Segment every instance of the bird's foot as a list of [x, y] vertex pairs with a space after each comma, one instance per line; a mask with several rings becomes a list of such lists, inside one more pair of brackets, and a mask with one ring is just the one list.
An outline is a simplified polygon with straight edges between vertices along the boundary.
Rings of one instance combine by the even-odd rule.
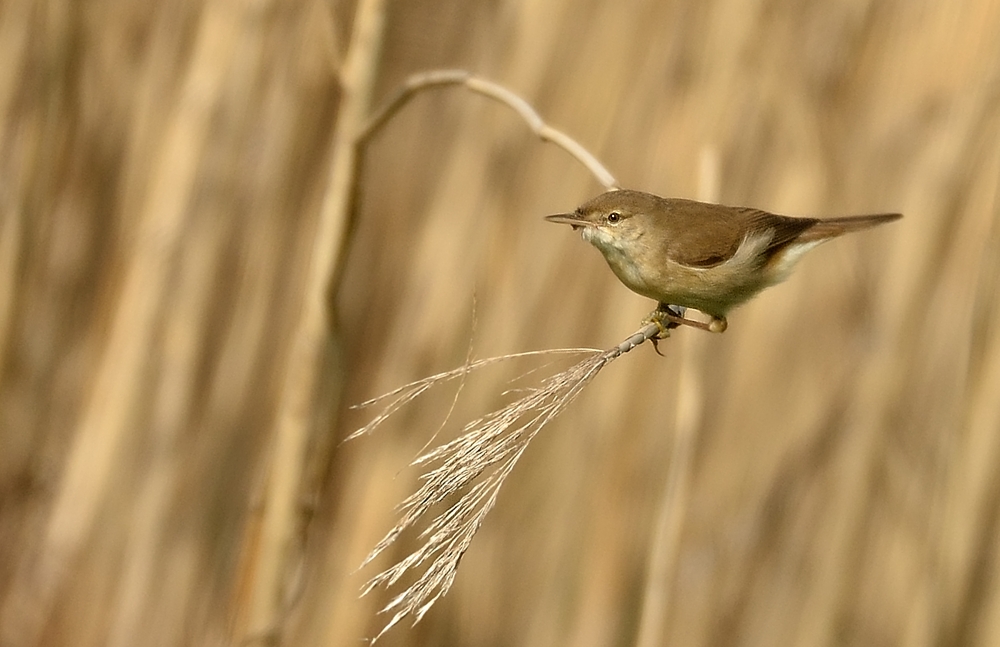
[[642, 322], [642, 326], [653, 324], [657, 326], [659, 331], [656, 335], [650, 338], [656, 353], [663, 356], [658, 347], [658, 341], [669, 337], [671, 329], [678, 327], [680, 324], [676, 320], [683, 320], [684, 309], [680, 307], [662, 304], [658, 308], [650, 313]]
[[650, 313], [642, 322], [643, 326], [654, 324], [659, 328], [659, 332], [655, 338], [660, 339], [668, 338], [671, 330], [681, 325], [678, 320], [683, 320], [683, 309], [673, 306], [665, 306], [662, 305]]
[[707, 323], [685, 318], [685, 308], [678, 306], [660, 303], [657, 308], [646, 317], [643, 322], [644, 325], [652, 323], [657, 325], [661, 329], [656, 339], [663, 339], [669, 336], [669, 331], [681, 325], [685, 325], [715, 333], [722, 333], [727, 329], [728, 323], [725, 317], [718, 317], [712, 316], [711, 321]]

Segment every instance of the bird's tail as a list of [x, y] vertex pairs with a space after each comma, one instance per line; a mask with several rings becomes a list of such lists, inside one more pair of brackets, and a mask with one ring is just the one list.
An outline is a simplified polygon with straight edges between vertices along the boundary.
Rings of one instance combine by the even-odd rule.
[[878, 214], [821, 219], [799, 236], [797, 242], [821, 241], [848, 233], [869, 228], [899, 219], [903, 215], [898, 213], [887, 213], [885, 214]]

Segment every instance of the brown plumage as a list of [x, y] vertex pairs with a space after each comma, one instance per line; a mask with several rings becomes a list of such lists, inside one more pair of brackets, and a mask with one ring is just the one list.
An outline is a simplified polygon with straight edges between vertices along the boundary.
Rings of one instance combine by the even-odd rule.
[[662, 310], [668, 305], [692, 307], [708, 314], [721, 323], [717, 328], [724, 329], [726, 313], [767, 287], [783, 280], [799, 257], [816, 245], [843, 234], [868, 228], [900, 218], [900, 214], [881, 214], [824, 219], [787, 217], [751, 208], [733, 207], [674, 198], [664, 198], [640, 191], [618, 190], [602, 194], [584, 204], [573, 213], [548, 216], [549, 221], [570, 224], [603, 253], [610, 267], [622, 282], [633, 291], [656, 300]]

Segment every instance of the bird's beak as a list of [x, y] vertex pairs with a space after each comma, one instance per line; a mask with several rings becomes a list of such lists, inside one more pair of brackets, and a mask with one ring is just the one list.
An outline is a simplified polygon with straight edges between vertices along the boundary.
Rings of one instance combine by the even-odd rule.
[[563, 214], [556, 214], [547, 216], [544, 218], [548, 221], [557, 223], [568, 224], [572, 226], [574, 230], [586, 226], [590, 226], [590, 222], [584, 219], [578, 213], [567, 213]]

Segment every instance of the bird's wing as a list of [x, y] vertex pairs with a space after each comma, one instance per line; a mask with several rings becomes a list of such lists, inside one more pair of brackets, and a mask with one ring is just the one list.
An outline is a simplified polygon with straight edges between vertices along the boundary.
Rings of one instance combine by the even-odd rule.
[[794, 240], [804, 231], [816, 224], [816, 219], [787, 217], [749, 208], [736, 208], [698, 202], [677, 200], [678, 204], [671, 208], [666, 216], [675, 219], [674, 235], [667, 239], [665, 253], [669, 259], [681, 265], [698, 268], [709, 268], [724, 263], [734, 255], [749, 232], [770, 233], [770, 239], [763, 251], [764, 260]]

